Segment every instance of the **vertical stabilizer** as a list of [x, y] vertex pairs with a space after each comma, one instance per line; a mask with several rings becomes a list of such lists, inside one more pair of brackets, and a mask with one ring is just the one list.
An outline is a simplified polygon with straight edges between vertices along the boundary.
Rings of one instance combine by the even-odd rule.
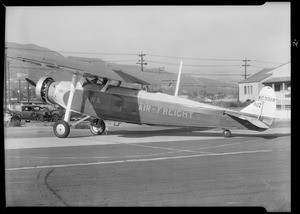
[[272, 124], [276, 111], [276, 96], [274, 91], [271, 87], [267, 86], [265, 86], [265, 87], [261, 89], [260, 94], [259, 92], [258, 100], [241, 110], [240, 112], [250, 114], [257, 117], [256, 119], [262, 122], [268, 126]]

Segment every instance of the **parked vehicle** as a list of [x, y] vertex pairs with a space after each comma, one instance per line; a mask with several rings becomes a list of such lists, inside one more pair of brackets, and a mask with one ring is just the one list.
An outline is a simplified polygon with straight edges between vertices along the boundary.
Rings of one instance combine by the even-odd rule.
[[[60, 107], [58, 107], [50, 113], [52, 113], [52, 121], [55, 122], [59, 120], [63, 120], [64, 118], [65, 113], [65, 109], [64, 108], [59, 106]], [[77, 120], [81, 118], [82, 116], [82, 114], [73, 112], [71, 112], [70, 120]]]
[[59, 120], [63, 119], [64, 118], [65, 110], [65, 109], [61, 107], [58, 107], [52, 111], [51, 112], [52, 116], [52, 120], [50, 121], [57, 122]]
[[[23, 105], [21, 108], [21, 112], [19, 111], [14, 112], [12, 111], [9, 112], [12, 121], [13, 119], [19, 121], [24, 120], [26, 121], [24, 122], [37, 121], [41, 122], [46, 121], [51, 122], [55, 122], [64, 118], [65, 113], [65, 109], [59, 106], [60, 107], [53, 107], [53, 108], [41, 105], [31, 104], [26, 104], [28, 105]], [[81, 118], [82, 115], [77, 113], [71, 112], [71, 120], [78, 119], [76, 118]], [[48, 110], [51, 109], [53, 110]]]
[[11, 109], [6, 109], [4, 113], [4, 125], [7, 126], [13, 121], [20, 122], [21, 122], [21, 115], [15, 112], [10, 110]]
[[51, 121], [52, 117], [52, 115], [48, 108], [36, 105], [25, 105], [23, 106], [22, 107], [22, 111], [20, 112], [21, 118], [27, 122], [32, 120], [36, 120], [41, 122], [46, 121]]

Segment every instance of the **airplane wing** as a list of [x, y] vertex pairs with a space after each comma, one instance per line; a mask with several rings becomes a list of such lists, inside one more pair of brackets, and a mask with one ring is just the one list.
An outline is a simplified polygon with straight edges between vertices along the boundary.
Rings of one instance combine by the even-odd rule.
[[122, 68], [121, 66], [114, 65], [96, 64], [89, 62], [81, 61], [77, 61], [72, 59], [62, 58], [53, 58], [41, 57], [30, 55], [22, 55], [14, 54], [7, 57], [15, 59], [25, 62], [32, 63], [37, 65], [49, 67], [55, 69], [62, 69], [67, 72], [73, 73], [74, 74], [78, 74], [85, 77], [91, 76], [95, 77], [95, 76], [123, 82], [134, 83], [138, 83], [143, 85], [158, 84], [160, 81], [158, 74], [149, 73], [136, 70]]
[[143, 71], [125, 68], [122, 67], [122, 65], [113, 64], [109, 64], [108, 67], [110, 68], [121, 77], [128, 80], [127, 82], [133, 82], [137, 83], [140, 82], [144, 85], [154, 84], [158, 84], [161, 82], [161, 78], [164, 76], [163, 74], [153, 73], [147, 71]]

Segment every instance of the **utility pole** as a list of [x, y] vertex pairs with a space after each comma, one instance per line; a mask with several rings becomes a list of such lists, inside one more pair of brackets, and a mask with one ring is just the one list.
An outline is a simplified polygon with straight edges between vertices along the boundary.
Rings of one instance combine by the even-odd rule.
[[9, 65], [9, 61], [7, 61], [7, 73], [8, 87], [8, 92], [7, 90], [8, 94], [7, 96], [8, 98], [8, 107], [10, 110], [11, 105], [10, 107], [10, 90], [11, 92], [10, 85], [10, 76]]
[[18, 80], [19, 86], [19, 102], [21, 105], [21, 80], [20, 79]]
[[27, 97], [28, 103], [29, 105], [30, 97], [30, 93], [29, 86], [29, 82], [27, 82]]
[[245, 74], [241, 76], [244, 76], [245, 80], [247, 77], [248, 75], [249, 77], [249, 74], [247, 75], [247, 66], [251, 66], [246, 63], [251, 60], [247, 60], [247, 58], [244, 59], [246, 60], [242, 60], [245, 64], [241, 66], [244, 66], [245, 68]]
[[7, 67], [6, 63], [7, 65], [7, 60], [6, 56], [7, 46], [5, 49], [5, 54], [4, 69], [4, 110], [8, 109], [7, 108]]
[[147, 54], [143, 54], [143, 52], [140, 52], [142, 53], [137, 56], [141, 57], [141, 60], [138, 60], [140, 61], [135, 64], [140, 64], [141, 66], [141, 71], [143, 71], [144, 65], [145, 65], [149, 64], [143, 61], [145, 61], [143, 57]]

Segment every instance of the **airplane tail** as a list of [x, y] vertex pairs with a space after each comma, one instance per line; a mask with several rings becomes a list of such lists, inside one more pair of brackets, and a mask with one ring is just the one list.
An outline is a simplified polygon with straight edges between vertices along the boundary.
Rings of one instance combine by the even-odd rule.
[[273, 122], [276, 111], [276, 96], [274, 91], [271, 87], [267, 86], [263, 87], [259, 93], [258, 100], [246, 107], [240, 111], [247, 120], [257, 127], [261, 128], [262, 129], [268, 129], [271, 125]]

